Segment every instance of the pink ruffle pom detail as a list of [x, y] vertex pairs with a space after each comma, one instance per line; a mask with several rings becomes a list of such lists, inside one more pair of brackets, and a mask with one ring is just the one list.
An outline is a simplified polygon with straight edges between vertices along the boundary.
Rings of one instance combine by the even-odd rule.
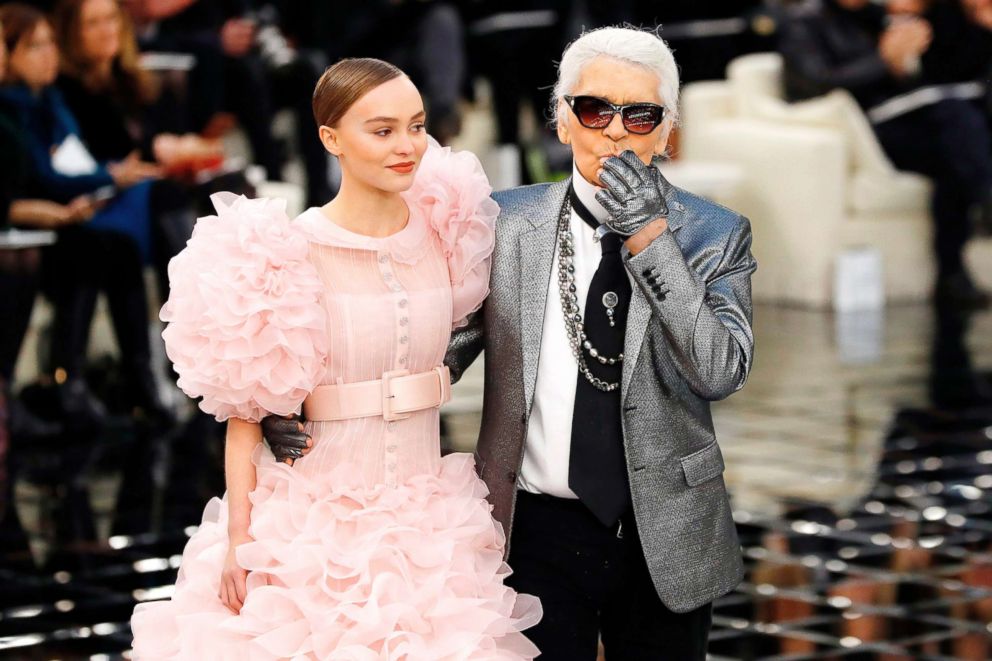
[[222, 421], [232, 417], [256, 421], [269, 414], [285, 415], [297, 412], [303, 400], [319, 382], [325, 372], [327, 339], [326, 313], [321, 301], [323, 285], [309, 258], [309, 244], [287, 217], [283, 200], [239, 198], [228, 192], [211, 196], [218, 215], [199, 218], [187, 247], [169, 263], [170, 296], [159, 314], [168, 325], [163, 334], [168, 355], [179, 375], [178, 386], [192, 398], [202, 397], [199, 408]]
[[489, 292], [490, 258], [495, 242], [494, 229], [500, 206], [491, 198], [492, 188], [478, 158], [469, 151], [454, 152], [448, 147], [442, 147], [431, 138], [412, 187], [404, 196], [425, 213], [429, 224], [438, 233], [448, 264], [453, 292], [453, 318], [455, 327], [463, 325], [467, 316], [480, 308]]

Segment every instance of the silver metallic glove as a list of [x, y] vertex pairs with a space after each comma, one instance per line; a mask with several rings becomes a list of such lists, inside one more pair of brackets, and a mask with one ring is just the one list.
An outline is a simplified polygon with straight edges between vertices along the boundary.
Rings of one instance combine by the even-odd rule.
[[603, 165], [603, 173], [599, 178], [606, 188], [596, 193], [596, 199], [611, 216], [605, 223], [613, 233], [626, 237], [634, 235], [651, 222], [668, 215], [668, 207], [662, 192], [661, 174], [653, 164], [649, 166], [644, 165], [633, 151], [627, 150], [618, 157], [611, 157]]

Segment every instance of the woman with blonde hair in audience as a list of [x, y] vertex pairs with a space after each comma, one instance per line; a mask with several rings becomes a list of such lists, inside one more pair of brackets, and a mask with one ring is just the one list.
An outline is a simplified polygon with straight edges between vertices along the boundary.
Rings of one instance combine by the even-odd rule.
[[97, 161], [123, 161], [130, 158], [147, 163], [150, 168], [160, 169], [163, 177], [151, 182], [150, 198], [151, 234], [150, 259], [155, 268], [162, 299], [168, 296], [167, 262], [181, 250], [189, 238], [195, 218], [192, 190], [186, 183], [205, 166], [219, 166], [223, 161], [223, 149], [217, 141], [207, 141], [193, 134], [183, 136], [159, 132], [156, 127], [165, 111], [160, 105], [157, 81], [140, 67], [138, 46], [130, 19], [117, 0], [60, 0], [53, 11], [53, 25], [60, 50], [60, 75], [56, 84], [78, 124], [81, 138]]

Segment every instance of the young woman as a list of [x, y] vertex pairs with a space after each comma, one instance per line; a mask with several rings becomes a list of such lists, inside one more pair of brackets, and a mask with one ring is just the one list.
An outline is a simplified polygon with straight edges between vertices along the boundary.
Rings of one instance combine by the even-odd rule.
[[[540, 619], [540, 603], [505, 586], [504, 533], [493, 520], [471, 454], [439, 455], [439, 407], [449, 396], [449, 377], [442, 361], [452, 328], [481, 306], [487, 293], [497, 205], [476, 157], [440, 148], [424, 133], [424, 102], [404, 73], [378, 59], [344, 60], [326, 71], [314, 92], [314, 113], [325, 148], [340, 159], [344, 177], [338, 197], [290, 222], [277, 201], [217, 197], [218, 215], [200, 219], [188, 248], [171, 263], [172, 295], [162, 311], [167, 349], [188, 395], [204, 397], [200, 407], [227, 422], [227, 495], [207, 505], [203, 522], [186, 547], [173, 600], [137, 606], [132, 621], [135, 658], [244, 659], [532, 659], [539, 652], [520, 632]], [[269, 414], [288, 415], [302, 406], [314, 447], [291, 466], [277, 462], [262, 441], [258, 420]]]

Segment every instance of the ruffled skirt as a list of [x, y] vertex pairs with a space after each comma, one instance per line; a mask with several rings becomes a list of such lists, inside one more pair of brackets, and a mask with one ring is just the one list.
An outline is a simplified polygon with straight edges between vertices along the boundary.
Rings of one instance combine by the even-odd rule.
[[206, 506], [202, 524], [186, 546], [173, 599], [137, 605], [132, 620], [135, 658], [251, 661], [278, 659], [329, 659], [337, 661], [432, 661], [533, 659], [539, 652], [521, 632], [541, 619], [541, 605], [535, 597], [516, 593], [503, 582], [510, 572], [502, 557], [505, 540], [500, 526], [493, 521], [484, 483], [475, 474], [472, 455], [455, 453], [442, 459], [438, 475], [416, 475], [398, 486], [334, 488], [334, 474], [315, 481], [272, 459], [259, 461], [257, 488], [252, 493], [251, 534], [254, 540], [237, 548], [238, 563], [249, 571], [247, 597], [239, 615], [230, 612], [218, 598], [220, 576], [227, 549], [227, 502], [215, 498]]

